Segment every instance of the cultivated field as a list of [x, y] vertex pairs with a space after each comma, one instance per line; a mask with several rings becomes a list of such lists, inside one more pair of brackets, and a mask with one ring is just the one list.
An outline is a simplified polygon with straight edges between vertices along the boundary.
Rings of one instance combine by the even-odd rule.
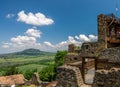
[[27, 70], [32, 70], [37, 69], [39, 71], [44, 67], [51, 65], [55, 64], [54, 63], [54, 55], [43, 55], [41, 56], [30, 56], [26, 57], [28, 56], [23, 57], [25, 56], [14, 58], [0, 58], [0, 72], [3, 72], [5, 69], [6, 68], [9, 66], [17, 66], [20, 72], [21, 70], [23, 73]]

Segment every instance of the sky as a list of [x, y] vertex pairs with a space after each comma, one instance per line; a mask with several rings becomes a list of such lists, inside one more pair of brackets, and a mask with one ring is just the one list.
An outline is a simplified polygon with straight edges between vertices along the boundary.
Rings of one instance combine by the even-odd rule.
[[[98, 32], [97, 31], [97, 16], [100, 14], [108, 14], [113, 13], [117, 16], [119, 17], [120, 15], [119, 9], [120, 7], [120, 0], [0, 0], [0, 54], [5, 53], [9, 53], [19, 51], [30, 48], [34, 48], [39, 49], [43, 51], [55, 52], [58, 50], [67, 50], [69, 44], [73, 43], [79, 46], [81, 46], [83, 42], [86, 42], [97, 41]], [[116, 12], [116, 8], [117, 10], [117, 15]]]

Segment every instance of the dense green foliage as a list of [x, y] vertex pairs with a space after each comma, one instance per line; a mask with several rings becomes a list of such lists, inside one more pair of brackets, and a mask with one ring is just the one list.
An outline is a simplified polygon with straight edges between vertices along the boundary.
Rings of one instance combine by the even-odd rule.
[[67, 51], [57, 51], [57, 52], [55, 56], [55, 64], [54, 65], [43, 68], [39, 73], [40, 79], [43, 81], [51, 81], [55, 80], [56, 75], [56, 71], [57, 67], [58, 67], [64, 64], [65, 55], [67, 54]]
[[25, 70], [24, 77], [28, 80], [30, 80], [32, 77], [33, 73], [37, 72], [37, 69], [30, 70], [30, 69], [26, 71]]
[[20, 74], [21, 73], [18, 69], [18, 68], [14, 66], [11, 66], [7, 68], [6, 69], [3, 74], [3, 75], [7, 76], [8, 75]]
[[44, 68], [39, 72], [40, 79], [43, 81], [51, 81], [55, 79], [55, 67], [53, 66], [49, 66]]
[[67, 54], [67, 51], [57, 51], [56, 55], [55, 56], [55, 62], [56, 66], [59, 66], [64, 64], [65, 55]]

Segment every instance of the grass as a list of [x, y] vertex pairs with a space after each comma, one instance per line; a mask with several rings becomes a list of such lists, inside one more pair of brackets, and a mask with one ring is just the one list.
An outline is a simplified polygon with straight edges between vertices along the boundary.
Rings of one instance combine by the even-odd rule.
[[43, 63], [49, 61], [53, 61], [54, 59], [54, 55], [46, 55], [42, 56], [32, 57], [27, 57], [13, 58], [4, 59], [6, 58], [0, 58], [0, 67], [4, 67], [9, 66], [18, 65], [16, 66], [22, 65], [36, 63]]
[[39, 71], [44, 67], [46, 67], [46, 65], [34, 64], [30, 64], [26, 65], [23, 65], [18, 67], [19, 70], [21, 71], [25, 71], [30, 70], [37, 69], [37, 71]]
[[26, 65], [18, 66], [19, 71], [22, 71], [24, 74], [25, 71], [37, 69], [38, 73], [42, 68], [49, 66], [49, 65], [53, 65], [55, 63], [53, 62], [45, 62], [47, 63], [37, 64], [30, 64]]
[[28, 70], [32, 70], [37, 69], [38, 73], [42, 68], [49, 66], [49, 65], [53, 65], [54, 63], [54, 55], [46, 55], [42, 56], [38, 56], [30, 57], [25, 57], [13, 58], [3, 59], [5, 58], [0, 58], [0, 75], [2, 75], [2, 72], [3, 74], [6, 69], [6, 67], [11, 66], [17, 66], [20, 72], [21, 71], [23, 73]]

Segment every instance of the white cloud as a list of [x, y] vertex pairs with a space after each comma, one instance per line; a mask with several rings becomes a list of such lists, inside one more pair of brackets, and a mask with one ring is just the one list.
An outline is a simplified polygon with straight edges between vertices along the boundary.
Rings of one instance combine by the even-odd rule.
[[67, 50], [68, 49], [68, 45], [72, 43], [76, 44], [77, 46], [81, 46], [83, 42], [88, 42], [97, 41], [97, 36], [91, 34], [87, 36], [83, 34], [78, 35], [80, 36], [74, 36], [76, 37], [70, 36], [68, 36], [68, 40], [64, 41], [60, 41], [62, 42], [56, 44], [52, 44], [52, 43], [48, 41], [44, 42], [45, 46], [46, 45], [48, 46], [44, 48], [45, 50], [52, 51], [63, 50]]
[[82, 34], [79, 35], [79, 40], [83, 42], [89, 42], [90, 40], [86, 35]]
[[[29, 48], [35, 48], [45, 51], [51, 51], [53, 52], [59, 50], [66, 50], [68, 49], [68, 45], [72, 43], [76, 44], [77, 46], [81, 46], [83, 42], [88, 42], [89, 40], [89, 42], [93, 41], [97, 41], [97, 36], [91, 34], [87, 36], [85, 34], [81, 34], [78, 36], [73, 36], [75, 37], [71, 36], [68, 36], [68, 39], [64, 41], [62, 41], [56, 44], [54, 44], [49, 41], [45, 41], [42, 43], [37, 42], [37, 38], [41, 37], [40, 36], [40, 31], [36, 29], [28, 29], [25, 33], [25, 35], [23, 36], [20, 35], [16, 37], [11, 38], [11, 42], [9, 43], [3, 43], [3, 44], [2, 48], [11, 49], [17, 50], [21, 50]], [[36, 31], [37, 31], [37, 34], [39, 31], [39, 34], [35, 36], [33, 32]]]
[[38, 38], [36, 37], [40, 38], [42, 33], [43, 32], [41, 32], [38, 30], [32, 29], [28, 29], [26, 32], [27, 35], [30, 36], [35, 37]]
[[89, 37], [90, 41], [97, 41], [97, 39], [98, 37], [94, 35], [90, 34]]
[[74, 38], [75, 37], [69, 36], [68, 35], [68, 39], [69, 43], [75, 43], [76, 42]]
[[3, 43], [2, 48], [9, 48], [10, 46], [11, 44], [12, 46], [12, 43], [8, 43], [2, 42]]
[[[63, 50], [67, 50], [68, 49], [68, 45], [72, 43], [76, 44], [77, 46], [81, 46], [83, 42], [88, 42], [97, 41], [97, 36], [91, 34], [87, 36], [83, 34], [78, 35], [80, 36], [74, 36], [76, 37], [70, 36], [68, 36], [68, 40], [64, 41], [62, 41], [56, 44], [52, 44], [51, 42], [47, 41], [44, 42], [45, 46], [44, 45], [44, 50], [51, 51]], [[47, 47], [46, 48], [46, 46], [47, 46]]]
[[19, 36], [11, 38], [11, 42], [13, 42], [20, 45], [21, 44], [26, 44], [35, 43], [36, 42], [36, 38], [35, 37], [25, 36]]
[[50, 43], [51, 42], [46, 41], [43, 43], [49, 47], [53, 47], [55, 46]]
[[14, 14], [8, 14], [7, 13], [6, 18], [11, 18], [15, 16]]
[[39, 30], [35, 29], [29, 29], [24, 33], [27, 35], [20, 36], [22, 35], [15, 36], [17, 37], [13, 37], [9, 40], [12, 42], [8, 43], [3, 42], [2, 48], [5, 48], [11, 50], [12, 49], [17, 51], [18, 50], [30, 48], [38, 48], [42, 45], [39, 43], [37, 43], [37, 38], [40, 38], [41, 32]]
[[1, 47], [5, 48], [9, 48], [9, 45], [4, 45]]
[[18, 14], [18, 17], [17, 21], [23, 22], [27, 24], [32, 24], [30, 25], [38, 26], [49, 25], [54, 23], [53, 19], [49, 18], [47, 18], [44, 14], [39, 12], [35, 14], [34, 14], [30, 12], [27, 14], [26, 15], [24, 11], [20, 11]]

